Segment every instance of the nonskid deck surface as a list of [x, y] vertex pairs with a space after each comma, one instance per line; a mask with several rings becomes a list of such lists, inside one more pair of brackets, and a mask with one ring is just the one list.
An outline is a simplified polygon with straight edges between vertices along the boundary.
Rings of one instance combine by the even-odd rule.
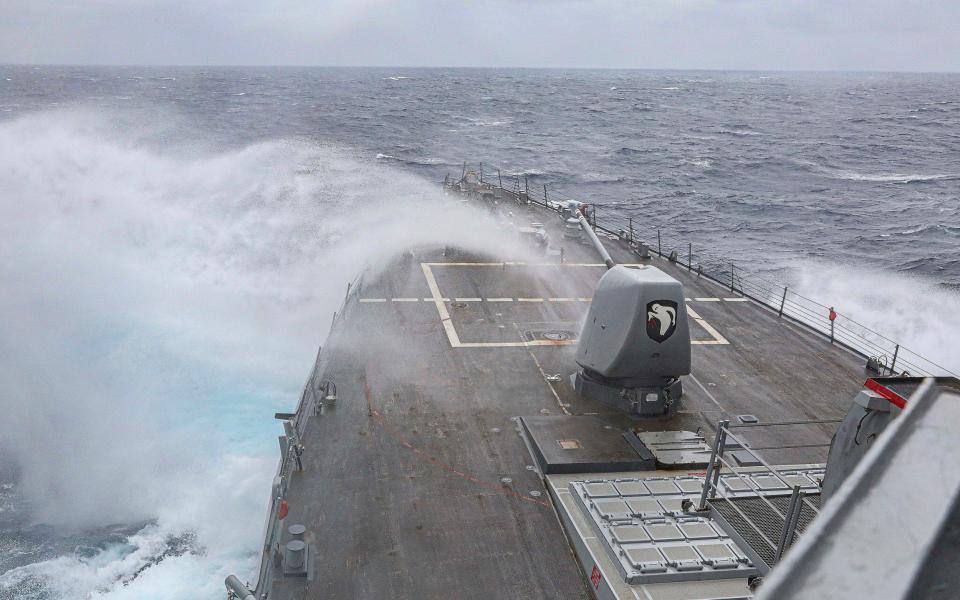
[[[338, 402], [307, 422], [303, 471], [290, 478], [288, 523], [305, 524], [312, 560], [311, 578], [284, 577], [278, 568], [269, 598], [588, 598], [590, 584], [582, 575], [524, 439], [516, 416], [593, 414], [615, 427], [712, 432], [718, 420], [751, 413], [764, 422], [841, 419], [864, 378], [863, 361], [816, 334], [778, 319], [777, 315], [660, 257], [649, 261], [684, 283], [694, 339], [692, 374], [684, 379], [684, 398], [674, 417], [637, 421], [575, 395], [567, 377], [574, 372], [574, 340], [594, 286], [604, 271], [590, 246], [561, 240], [559, 220], [542, 209], [531, 206], [529, 220], [548, 223], [553, 243], [565, 247], [565, 265], [545, 256], [543, 263], [505, 264], [433, 251], [397, 259], [378, 281], [364, 283], [359, 300], [333, 331], [327, 347], [328, 366], [317, 378], [336, 382]], [[737, 430], [756, 448], [781, 447], [762, 452], [774, 465], [824, 462], [833, 427], [825, 423]], [[624, 244], [604, 240], [614, 259], [621, 263], [639, 262]]]

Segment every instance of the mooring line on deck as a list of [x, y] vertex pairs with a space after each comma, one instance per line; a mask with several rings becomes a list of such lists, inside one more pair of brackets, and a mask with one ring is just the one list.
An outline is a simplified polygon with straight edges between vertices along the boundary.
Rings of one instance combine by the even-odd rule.
[[421, 458], [465, 480], [503, 495], [513, 497], [528, 502], [547, 507], [552, 505], [548, 502], [524, 495], [509, 488], [502, 484], [497, 484], [482, 480], [474, 476], [459, 470], [414, 445], [401, 433], [388, 423], [385, 417], [373, 406], [372, 393], [369, 385], [365, 377], [364, 386], [369, 414], [376, 420], [384, 432], [405, 447]]

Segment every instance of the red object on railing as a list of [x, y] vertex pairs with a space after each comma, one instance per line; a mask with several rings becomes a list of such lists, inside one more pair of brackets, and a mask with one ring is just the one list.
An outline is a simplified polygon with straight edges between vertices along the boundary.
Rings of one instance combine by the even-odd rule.
[[906, 399], [872, 379], [867, 379], [864, 385], [865, 387], [883, 397], [896, 406], [902, 409], [905, 409], [907, 404]]
[[829, 312], [829, 319], [831, 322], [835, 321], [836, 317], [837, 317], [837, 313], [831, 308]]
[[289, 511], [289, 505], [287, 500], [280, 500], [277, 512], [277, 516], [278, 520], [283, 520], [287, 515]]

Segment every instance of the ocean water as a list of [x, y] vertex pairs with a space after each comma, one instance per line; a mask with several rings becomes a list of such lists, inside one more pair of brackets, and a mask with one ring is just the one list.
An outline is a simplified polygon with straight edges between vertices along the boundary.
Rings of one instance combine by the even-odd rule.
[[226, 573], [250, 577], [255, 569], [279, 431], [271, 413], [292, 407], [348, 282], [362, 268], [376, 268], [408, 244], [441, 243], [450, 235], [479, 250], [497, 251], [503, 242], [493, 225], [440, 210], [436, 182], [468, 160], [494, 173], [590, 202], [604, 215], [621, 215], [751, 271], [783, 281], [957, 371], [960, 367], [960, 75], [896, 74], [428, 69], [143, 68], [0, 66], [0, 553], [0, 598], [221, 598]]

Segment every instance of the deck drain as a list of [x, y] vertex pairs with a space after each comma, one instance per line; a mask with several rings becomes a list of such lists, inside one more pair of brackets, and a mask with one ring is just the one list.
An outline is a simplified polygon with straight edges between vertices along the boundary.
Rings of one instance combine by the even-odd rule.
[[494, 427], [489, 430], [493, 433], [500, 433], [501, 431], [502, 430], [498, 427]]
[[542, 494], [539, 490], [533, 490], [529, 492], [530, 497], [539, 498]]
[[542, 333], [542, 337], [547, 340], [554, 341], [563, 341], [571, 339], [571, 333], [564, 331], [547, 331]]
[[466, 303], [462, 302], [452, 302], [450, 307], [457, 309], [461, 309], [466, 307]]
[[502, 484], [507, 485], [511, 484], [513, 480], [509, 477], [501, 477], [500, 480]]
[[526, 465], [526, 470], [531, 471], [532, 471], [535, 469], [534, 465]]

